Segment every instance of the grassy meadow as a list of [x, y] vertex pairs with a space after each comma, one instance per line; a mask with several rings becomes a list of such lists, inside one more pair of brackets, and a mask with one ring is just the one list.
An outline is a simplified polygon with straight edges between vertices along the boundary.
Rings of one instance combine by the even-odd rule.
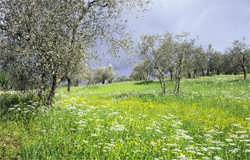
[[168, 96], [160, 96], [160, 85], [156, 82], [147, 83], [139, 82], [127, 82], [85, 87], [74, 87], [69, 94], [64, 87], [57, 90], [54, 106], [50, 110], [36, 116], [28, 123], [24, 123], [20, 121], [10, 121], [0, 120], [0, 159], [23, 159], [31, 160], [46, 159], [50, 160], [67, 159], [69, 160], [80, 159], [92, 160], [97, 159], [106, 159], [111, 160], [118, 159], [122, 160], [129, 159], [144, 159], [155, 160], [176, 159], [229, 160], [248, 160], [250, 156], [250, 80], [243, 81], [240, 76], [216, 76], [185, 80], [181, 82], [182, 91], [181, 96], [177, 97], [171, 94], [173, 86], [172, 82], [168, 82]]

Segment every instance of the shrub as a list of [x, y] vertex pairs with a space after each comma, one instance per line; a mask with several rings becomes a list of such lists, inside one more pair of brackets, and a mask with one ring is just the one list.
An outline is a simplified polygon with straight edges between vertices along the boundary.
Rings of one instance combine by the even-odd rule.
[[0, 88], [3, 89], [7, 89], [9, 86], [9, 80], [7, 74], [3, 72], [0, 72]]
[[38, 113], [40, 108], [42, 108], [42, 106], [39, 102], [39, 101], [38, 97], [31, 93], [27, 93], [23, 94], [19, 93], [8, 93], [0, 95], [0, 113], [1, 119], [6, 120], [22, 120], [25, 122], [30, 122], [28, 121]]

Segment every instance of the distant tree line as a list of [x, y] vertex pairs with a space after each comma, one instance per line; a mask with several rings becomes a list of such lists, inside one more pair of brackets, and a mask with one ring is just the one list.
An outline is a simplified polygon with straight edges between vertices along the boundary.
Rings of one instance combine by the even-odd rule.
[[139, 51], [141, 58], [142, 56], [143, 61], [135, 66], [130, 78], [136, 80], [142, 80], [147, 81], [153, 79], [158, 79], [161, 85], [163, 95], [166, 94], [166, 88], [167, 78], [175, 81], [175, 86], [174, 93], [179, 95], [180, 89], [180, 81], [182, 77], [191, 78], [195, 78], [201, 76], [207, 76], [223, 74], [239, 74], [243, 73], [243, 79], [246, 80], [247, 79], [247, 75], [250, 71], [248, 68], [250, 68], [250, 49], [248, 44], [243, 40], [237, 40], [233, 42], [231, 47], [227, 49], [224, 54], [216, 50], [210, 44], [206, 50], [201, 46], [196, 44], [194, 39], [189, 38], [188, 34], [186, 33], [179, 35], [175, 35], [168, 33], [162, 36], [148, 35], [143, 36], [141, 41], [139, 45]]
[[103, 67], [96, 69], [89, 69], [86, 73], [83, 79], [86, 80], [87, 80], [87, 84], [90, 85], [101, 83], [102, 84], [108, 83], [112, 83], [115, 77], [115, 74], [112, 66], [107, 66], [109, 67]]

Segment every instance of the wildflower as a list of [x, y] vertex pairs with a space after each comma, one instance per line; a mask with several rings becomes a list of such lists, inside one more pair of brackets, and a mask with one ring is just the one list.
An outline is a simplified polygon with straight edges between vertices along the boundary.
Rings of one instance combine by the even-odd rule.
[[114, 131], [119, 132], [126, 130], [125, 126], [120, 124], [117, 124], [112, 126], [111, 125], [110, 130]]
[[246, 131], [242, 130], [240, 131], [236, 131], [236, 134], [244, 134], [248, 132]]
[[215, 132], [218, 134], [223, 134], [225, 132], [220, 131]]
[[157, 143], [152, 141], [150, 144], [153, 146], [156, 146], [157, 144]]
[[216, 156], [215, 155], [214, 160], [222, 160], [222, 158], [218, 156]]
[[205, 152], [209, 151], [208, 150], [208, 148], [204, 147], [202, 147], [202, 150]]
[[11, 111], [16, 109], [15, 108], [10, 108], [7, 110]]
[[202, 157], [203, 160], [210, 160], [210, 158], [208, 157]]
[[181, 121], [176, 121], [176, 124], [180, 126], [183, 125]]
[[164, 119], [168, 120], [170, 118], [168, 116], [164, 115], [163, 114], [162, 119]]
[[177, 153], [180, 152], [181, 152], [181, 150], [177, 148], [176, 147], [173, 151]]
[[171, 147], [177, 147], [177, 144], [166, 144], [166, 146]]
[[155, 131], [160, 134], [164, 133], [159, 129], [156, 129]]
[[229, 139], [225, 139], [226, 142], [233, 142], [233, 140], [228, 138]]
[[120, 114], [120, 112], [112, 112], [107, 116], [111, 117], [116, 116]]
[[138, 134], [135, 134], [135, 137], [140, 137], [142, 135]]
[[222, 148], [220, 147], [212, 147], [214, 146], [208, 148], [211, 150], [222, 150]]
[[108, 152], [112, 150], [112, 147], [109, 145], [103, 147], [103, 152]]
[[241, 149], [235, 148], [231, 150], [229, 150], [230, 152], [235, 154], [236, 153]]
[[190, 150], [186, 151], [189, 153], [196, 154], [196, 151]]
[[146, 130], [151, 130], [153, 128], [149, 127], [146, 127]]
[[193, 137], [192, 137], [188, 135], [183, 135], [183, 138], [186, 140], [193, 140]]
[[77, 112], [78, 117], [79, 116], [82, 116], [86, 113], [84, 111], [80, 110]]
[[188, 158], [184, 155], [182, 155], [178, 157], [180, 160], [188, 160]]
[[215, 150], [219, 151], [223, 149], [220, 147], [215, 147]]
[[244, 140], [240, 140], [240, 142], [246, 142], [246, 143], [250, 142], [250, 139], [242, 139]]
[[95, 133], [91, 134], [91, 137], [95, 137], [99, 136]]
[[241, 128], [241, 124], [232, 124], [232, 126], [237, 128]]
[[236, 146], [236, 144], [234, 143], [229, 143], [230, 146]]
[[241, 135], [237, 138], [241, 139], [245, 139], [248, 138], [248, 135], [244, 134]]
[[85, 127], [87, 123], [87, 122], [83, 120], [79, 120], [81, 121], [77, 122], [80, 126]]
[[77, 109], [73, 106], [68, 106], [68, 110], [74, 110]]
[[234, 134], [231, 134], [230, 137], [234, 139], [239, 137], [238, 136]]
[[204, 154], [200, 152], [196, 152], [197, 155], [201, 156], [205, 155]]
[[168, 149], [166, 148], [162, 148], [163, 153], [164, 152], [168, 151]]
[[81, 141], [86, 144], [88, 144], [88, 141], [86, 140]]

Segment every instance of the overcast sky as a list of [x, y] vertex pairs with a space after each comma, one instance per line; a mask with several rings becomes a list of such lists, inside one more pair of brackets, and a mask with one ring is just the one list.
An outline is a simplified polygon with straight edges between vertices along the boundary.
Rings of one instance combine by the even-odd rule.
[[[245, 38], [248, 43], [250, 42], [250, 0], [153, 0], [152, 4], [148, 8], [148, 10], [142, 13], [135, 13], [133, 12], [126, 16], [128, 20], [128, 29], [136, 40], [143, 34], [160, 34], [168, 31], [173, 33], [190, 32], [192, 37], [199, 37], [199, 43], [205, 47], [210, 43], [219, 51], [223, 51], [230, 46], [233, 40]], [[104, 65], [112, 64], [119, 74], [126, 75], [130, 73], [132, 68], [133, 68], [134, 62], [129, 62], [129, 60], [133, 60], [134, 58], [130, 56], [123, 56], [119, 59], [113, 60], [113, 58], [108, 57], [103, 64]]]

